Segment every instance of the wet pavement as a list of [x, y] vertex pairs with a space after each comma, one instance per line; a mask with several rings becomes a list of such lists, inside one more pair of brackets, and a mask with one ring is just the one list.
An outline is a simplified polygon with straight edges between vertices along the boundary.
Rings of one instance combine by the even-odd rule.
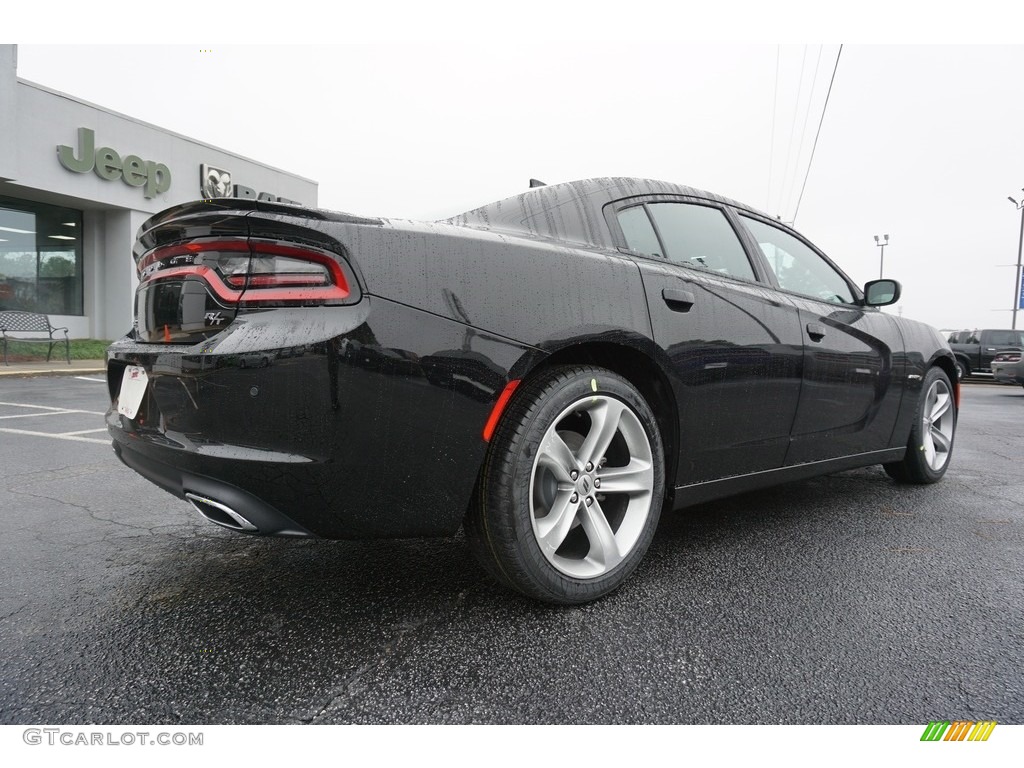
[[248, 538], [219, 528], [118, 463], [101, 426], [107, 387], [97, 375], [0, 379], [0, 516], [5, 528], [0, 547], [0, 723], [924, 723], [937, 718], [1024, 723], [1024, 565], [1023, 388], [966, 385], [953, 465], [944, 482], [930, 488], [897, 486], [878, 467], [853, 471], [718, 502], [664, 517], [647, 558], [624, 588], [597, 603], [569, 610], [532, 604], [495, 586], [473, 562], [462, 539], [340, 542]]

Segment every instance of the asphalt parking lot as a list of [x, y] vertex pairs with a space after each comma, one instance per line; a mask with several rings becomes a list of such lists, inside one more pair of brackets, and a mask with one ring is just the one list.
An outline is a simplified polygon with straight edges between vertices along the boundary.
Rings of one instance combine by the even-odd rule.
[[664, 518], [651, 550], [632, 580], [608, 598], [582, 608], [558, 609], [533, 604], [497, 588], [472, 561], [463, 539], [345, 542], [255, 539], [207, 524], [186, 505], [119, 465], [101, 424], [107, 389], [99, 376], [0, 379], [0, 497], [4, 534], [0, 539], [0, 723], [882, 723], [923, 724], [939, 718], [1024, 723], [1024, 491], [1023, 388], [966, 385], [951, 472], [937, 487], [898, 487], [878, 467], [853, 471], [709, 504]]

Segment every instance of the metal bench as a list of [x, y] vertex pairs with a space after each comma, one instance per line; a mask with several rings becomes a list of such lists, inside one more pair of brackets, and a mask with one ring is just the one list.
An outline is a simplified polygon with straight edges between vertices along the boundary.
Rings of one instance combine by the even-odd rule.
[[[12, 341], [24, 343], [48, 343], [47, 363], [51, 359], [53, 347], [63, 341], [68, 364], [70, 365], [70, 349], [68, 335], [68, 328], [55, 328], [50, 323], [47, 315], [21, 311], [6, 310], [0, 312], [0, 336], [2, 340], [4, 364], [9, 366], [8, 357], [8, 342]], [[23, 333], [27, 334], [40, 333], [46, 333], [47, 337], [37, 336], [27, 336], [11, 335]], [[64, 331], [64, 338], [60, 339], [53, 334], [59, 331]]]

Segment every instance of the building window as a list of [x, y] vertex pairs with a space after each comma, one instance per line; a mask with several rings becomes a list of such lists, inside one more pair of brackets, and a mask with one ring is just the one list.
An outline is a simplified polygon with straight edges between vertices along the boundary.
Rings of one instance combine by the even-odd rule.
[[82, 215], [80, 211], [49, 205], [0, 197], [0, 309], [32, 311], [50, 315], [83, 315]]

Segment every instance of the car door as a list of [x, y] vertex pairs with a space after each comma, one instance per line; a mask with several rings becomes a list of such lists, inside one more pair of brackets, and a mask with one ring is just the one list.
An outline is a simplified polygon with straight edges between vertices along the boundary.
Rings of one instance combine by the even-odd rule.
[[635, 259], [640, 268], [650, 312], [654, 340], [669, 358], [678, 411], [680, 442], [676, 485], [681, 486], [780, 467], [783, 463], [798, 402], [801, 381], [802, 343], [796, 309], [769, 284], [740, 241], [731, 215], [723, 205], [700, 199], [661, 199], [619, 201], [606, 216], [629, 253], [646, 257]]
[[826, 257], [790, 230], [745, 212], [738, 217], [759, 246], [768, 269], [798, 310], [800, 331], [803, 337], [803, 383], [786, 464], [792, 465], [884, 449], [889, 445], [902, 397], [903, 340], [895, 319], [884, 313], [861, 305], [859, 294], [846, 277]]

